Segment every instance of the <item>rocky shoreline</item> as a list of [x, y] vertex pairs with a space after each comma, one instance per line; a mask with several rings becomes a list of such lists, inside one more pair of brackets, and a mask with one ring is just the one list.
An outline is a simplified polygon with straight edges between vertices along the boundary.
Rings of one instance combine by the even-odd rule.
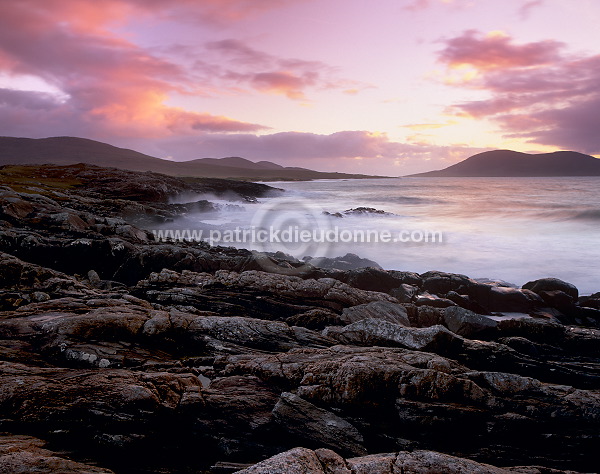
[[[260, 255], [244, 250], [184, 242], [158, 243], [143, 225], [216, 208], [207, 200], [172, 205], [169, 199], [187, 193], [237, 194], [240, 203], [277, 191], [265, 185], [217, 180], [190, 181], [160, 175], [77, 166], [0, 167], [0, 472], [247, 473], [410, 473], [499, 472], [544, 473], [597, 471], [600, 415], [600, 293], [582, 297], [573, 285], [551, 278], [531, 282], [519, 288], [436, 271], [419, 274], [372, 267], [349, 269], [354, 256], [326, 260], [322, 268], [281, 255], [273, 257], [282, 274], [265, 272]], [[293, 267], [303, 268], [298, 275], [284, 274]]]

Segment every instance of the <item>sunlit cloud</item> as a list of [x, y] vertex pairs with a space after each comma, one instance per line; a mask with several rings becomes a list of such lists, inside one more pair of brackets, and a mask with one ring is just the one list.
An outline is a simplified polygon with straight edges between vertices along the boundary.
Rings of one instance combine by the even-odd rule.
[[446, 46], [439, 54], [439, 60], [450, 67], [465, 64], [473, 67], [478, 72], [475, 80], [454, 84], [460, 87], [488, 92], [489, 98], [455, 104], [447, 110], [458, 116], [492, 119], [500, 126], [506, 137], [522, 138], [531, 143], [547, 145], [593, 153], [600, 153], [600, 136], [597, 132], [597, 124], [600, 119], [600, 91], [597, 86], [600, 81], [600, 54], [586, 57], [563, 53], [564, 45], [553, 40], [522, 44], [516, 44], [511, 37], [503, 35], [485, 36], [475, 31], [469, 31], [458, 37], [446, 40]]
[[524, 44], [515, 44], [508, 34], [496, 31], [483, 35], [476, 30], [467, 30], [460, 36], [446, 40], [444, 49], [439, 52], [439, 60], [450, 67], [470, 66], [482, 71], [507, 68], [522, 67], [538, 67], [551, 64], [560, 58], [560, 54], [564, 44], [554, 40], [547, 40]]
[[442, 123], [425, 123], [415, 124], [403, 125], [402, 127], [408, 128], [416, 131], [423, 130], [427, 130], [438, 129], [454, 125], [459, 122], [452, 120]]
[[[305, 101], [309, 90], [337, 89], [345, 93], [357, 94], [367, 88], [372, 88], [372, 85], [339, 77], [336, 68], [322, 62], [280, 57], [257, 50], [240, 40], [234, 39], [227, 39], [208, 43], [206, 47], [209, 55], [201, 64], [201, 69], [209, 73], [213, 77], [217, 76], [221, 81], [241, 87], [237, 93], [244, 93], [244, 87], [263, 93], [269, 94], [282, 95], [290, 99]], [[211, 77], [206, 77], [206, 82], [210, 81]]]
[[[185, 94], [196, 91], [197, 85], [184, 66], [143, 49], [110, 31], [107, 25], [124, 20], [135, 9], [161, 9], [159, 2], [109, 1], [103, 2], [49, 0], [45, 2], [12, 2], [9, 8], [4, 8], [0, 20], [0, 63], [4, 89], [0, 97], [0, 121], [5, 133], [30, 134], [33, 128], [63, 134], [77, 134], [95, 137], [131, 135], [153, 137], [174, 133], [221, 132], [243, 132], [263, 130], [267, 127], [205, 112], [188, 111], [165, 105], [171, 93]], [[179, 7], [191, 7], [193, 2], [180, 2]], [[26, 92], [28, 82], [32, 90]]]

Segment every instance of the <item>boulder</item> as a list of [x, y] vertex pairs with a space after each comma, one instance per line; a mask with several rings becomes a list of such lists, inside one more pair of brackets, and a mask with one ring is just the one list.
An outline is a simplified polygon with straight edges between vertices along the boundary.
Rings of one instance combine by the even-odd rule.
[[273, 415], [276, 421], [287, 431], [310, 446], [323, 446], [333, 449], [342, 454], [354, 456], [366, 454], [363, 437], [357, 429], [350, 423], [329, 411], [318, 407], [292, 393], [283, 392], [273, 411]]
[[483, 464], [470, 460], [432, 451], [417, 450], [412, 452], [399, 452], [394, 461], [394, 472], [400, 472], [404, 474], [436, 474], [440, 473], [449, 474], [461, 474], [465, 473], [476, 474], [506, 474], [510, 471], [487, 464]]
[[556, 278], [544, 278], [525, 283], [522, 288], [533, 291], [535, 293], [539, 294], [543, 291], [549, 292], [550, 291], [562, 291], [571, 297], [573, 302], [577, 301], [579, 294], [578, 289], [572, 284]]
[[445, 326], [455, 333], [466, 338], [485, 337], [490, 337], [495, 334], [498, 323], [495, 321], [485, 316], [477, 314], [473, 312], [463, 308], [455, 306], [446, 308], [444, 312], [444, 320]]
[[405, 326], [411, 326], [406, 310], [402, 305], [385, 301], [376, 301], [369, 303], [350, 307], [344, 309], [339, 319], [346, 324], [350, 324], [365, 319], [378, 319]]
[[325, 330], [324, 334], [344, 344], [354, 344], [368, 346], [378, 345], [403, 347], [413, 350], [420, 350], [441, 353], [445, 353], [461, 345], [461, 339], [444, 327], [439, 325], [426, 328], [409, 328], [383, 320], [373, 319], [365, 319], [341, 328], [337, 327], [330, 327]]
[[463, 294], [468, 288], [472, 286], [475, 282], [465, 275], [441, 272], [437, 271], [431, 271], [421, 274], [422, 282], [422, 288], [431, 294], [442, 295], [446, 294], [451, 291]]
[[315, 452], [306, 448], [295, 448], [279, 454], [238, 472], [237, 474], [274, 474], [279, 473], [284, 474], [326, 474], [318, 457]]
[[74, 461], [63, 454], [52, 451], [45, 447], [46, 442], [34, 437], [22, 435], [1, 434], [0, 439], [0, 472], [4, 473], [19, 474], [39, 473], [52, 474], [109, 474], [113, 471], [99, 467]]
[[526, 289], [521, 290], [508, 287], [491, 287], [489, 294], [489, 302], [487, 306], [490, 311], [513, 312], [523, 312], [527, 313], [537, 307], [540, 307], [544, 305], [542, 298], [533, 292]]
[[417, 295], [414, 301], [415, 305], [420, 306], [429, 306], [437, 308], [445, 308], [453, 306], [456, 306], [456, 303], [446, 298], [442, 298], [428, 293]]
[[415, 297], [418, 293], [418, 287], [411, 285], [403, 283], [398, 288], [394, 288], [389, 291], [389, 294], [394, 297], [397, 298], [400, 303], [409, 303], [413, 302]]

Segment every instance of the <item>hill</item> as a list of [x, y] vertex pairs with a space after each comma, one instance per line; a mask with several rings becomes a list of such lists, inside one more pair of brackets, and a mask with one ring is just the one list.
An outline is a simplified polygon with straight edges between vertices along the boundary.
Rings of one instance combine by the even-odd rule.
[[477, 154], [463, 161], [444, 169], [435, 171], [410, 175], [412, 177], [548, 177], [571, 176], [600, 176], [600, 160], [592, 156], [572, 151], [563, 151], [541, 154], [530, 154], [507, 150], [494, 150]]
[[296, 167], [286, 167], [266, 161], [254, 162], [240, 157], [216, 158], [205, 158], [181, 162], [177, 162], [154, 157], [132, 150], [118, 147], [92, 140], [73, 137], [56, 137], [39, 139], [8, 137], [0, 137], [0, 165], [47, 164], [68, 165], [82, 163], [135, 171], [150, 171], [175, 176], [183, 176], [263, 180], [296, 180], [378, 178], [382, 176], [375, 176], [330, 172], [322, 172]]

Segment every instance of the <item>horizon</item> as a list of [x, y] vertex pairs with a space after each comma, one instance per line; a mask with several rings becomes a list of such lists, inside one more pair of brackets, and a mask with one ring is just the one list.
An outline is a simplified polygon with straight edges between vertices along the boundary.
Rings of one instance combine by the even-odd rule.
[[480, 152], [501, 149], [530, 153], [573, 151], [599, 157], [600, 139], [595, 130], [600, 94], [594, 86], [600, 78], [600, 57], [595, 36], [600, 4], [583, 0], [575, 6], [558, 0], [514, 0], [492, 5], [472, 0], [384, 0], [371, 10], [360, 0], [272, 0], [250, 4], [244, 0], [153, 2], [110, 0], [101, 3], [88, 0], [0, 2], [0, 125], [3, 135], [28, 138], [73, 136], [95, 140], [160, 158], [181, 161], [213, 157], [240, 157], [254, 162], [269, 161], [282, 166], [360, 174], [401, 176], [446, 168]]
[[[376, 178], [395, 178], [416, 177], [430, 173], [442, 171], [475, 157], [492, 152], [507, 152], [527, 155], [528, 157], [549, 155], [563, 153], [571, 153], [593, 158], [600, 159], [594, 156], [571, 150], [557, 150], [549, 152], [531, 153], [522, 152], [508, 149], [492, 149], [479, 152], [455, 163], [450, 164], [443, 168], [416, 173], [397, 175], [384, 175], [353, 173], [359, 176], [370, 176]], [[206, 160], [211, 160], [240, 159], [255, 164], [265, 163], [279, 165], [291, 169], [295, 168], [326, 173], [344, 173], [348, 174], [351, 172], [336, 170], [324, 170], [295, 166], [286, 166], [286, 164], [281, 165], [275, 161], [261, 160], [254, 160], [239, 156], [208, 157], [192, 158], [184, 160], [170, 160], [166, 158], [161, 158], [145, 154], [148, 158], [159, 159], [176, 163], [182, 163]], [[0, 135], [0, 139], [7, 138], [31, 140], [62, 139], [88, 140], [120, 149], [137, 153], [144, 153], [134, 149], [126, 147], [122, 147], [108, 143], [92, 139], [82, 137], [66, 136], [61, 136], [34, 138], [24, 137], [9, 137]], [[99, 166], [105, 166], [105, 163], [93, 163]], [[311, 178], [311, 180], [317, 179], [331, 179], [329, 178]], [[53, 162], [48, 161], [47, 164], [53, 164]], [[11, 165], [11, 162], [4, 165]]]

